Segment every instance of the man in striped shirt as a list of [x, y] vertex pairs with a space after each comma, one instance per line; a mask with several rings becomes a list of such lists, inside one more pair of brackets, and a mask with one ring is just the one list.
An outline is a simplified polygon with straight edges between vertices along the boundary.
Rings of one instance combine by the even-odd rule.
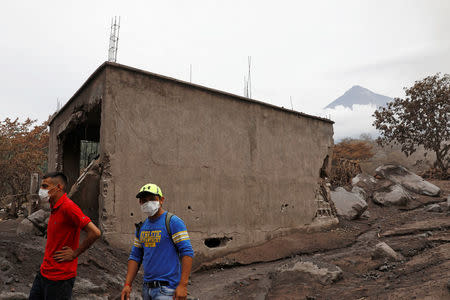
[[124, 287], [122, 291], [121, 299], [125, 300], [129, 299], [133, 281], [138, 271], [140, 264], [142, 264], [144, 269], [144, 282], [142, 290], [142, 295], [144, 300], [186, 299], [187, 295], [187, 287], [192, 265], [193, 256], [194, 254], [186, 227], [183, 221], [178, 217], [174, 215], [166, 221], [167, 212], [162, 209], [164, 198], [161, 190], [157, 185], [149, 183], [143, 186], [135, 197], [139, 199], [142, 212], [148, 216], [136, 233], [134, 241], [128, 262], [128, 267], [126, 279]]

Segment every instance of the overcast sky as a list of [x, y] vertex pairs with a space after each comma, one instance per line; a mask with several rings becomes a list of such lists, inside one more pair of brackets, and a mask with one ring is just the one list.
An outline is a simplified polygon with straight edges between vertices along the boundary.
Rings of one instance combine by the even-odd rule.
[[392, 97], [403, 96], [403, 87], [411, 85], [414, 81], [437, 72], [450, 73], [450, 0], [344, 1], [243, 1], [45, 1], [3, 1], [0, 13], [1, 36], [0, 41], [0, 118], [12, 117], [44, 119], [56, 109], [57, 98], [64, 104], [96, 68], [107, 59], [111, 17], [121, 15], [121, 22], [118, 58], [119, 63], [188, 81], [190, 63], [193, 69], [193, 82], [210, 87], [242, 95], [248, 55], [252, 57], [252, 95], [255, 99], [290, 108], [290, 96], [295, 110], [322, 116], [329, 114], [337, 123], [335, 127], [336, 137], [352, 135], [355, 127], [365, 127], [371, 112], [364, 108], [353, 110], [322, 111], [324, 107], [354, 85], [360, 85], [380, 94]]

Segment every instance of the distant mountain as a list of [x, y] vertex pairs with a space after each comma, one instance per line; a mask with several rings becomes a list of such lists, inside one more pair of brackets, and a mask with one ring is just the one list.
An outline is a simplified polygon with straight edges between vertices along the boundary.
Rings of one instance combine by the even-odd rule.
[[366, 105], [371, 104], [376, 105], [377, 107], [386, 105], [386, 103], [392, 101], [393, 99], [389, 97], [383, 95], [377, 94], [361, 86], [355, 85], [341, 96], [329, 104], [324, 108], [334, 108], [339, 105], [350, 108], [351, 109], [354, 104]]

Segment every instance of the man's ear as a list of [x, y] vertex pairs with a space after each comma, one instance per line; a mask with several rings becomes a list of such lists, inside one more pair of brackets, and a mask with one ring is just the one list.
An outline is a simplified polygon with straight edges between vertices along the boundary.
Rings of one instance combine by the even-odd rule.
[[164, 197], [160, 197], [160, 203], [162, 204], [164, 202], [165, 198]]

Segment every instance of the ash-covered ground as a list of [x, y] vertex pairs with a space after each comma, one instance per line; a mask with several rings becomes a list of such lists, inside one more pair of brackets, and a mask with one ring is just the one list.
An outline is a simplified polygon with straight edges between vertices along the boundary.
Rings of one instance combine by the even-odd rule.
[[[231, 254], [234, 264], [210, 266], [192, 273], [189, 289], [191, 296], [201, 299], [450, 299], [450, 217], [447, 200], [450, 190], [450, 181], [430, 181], [442, 189], [440, 197], [417, 196], [414, 202], [405, 207], [392, 207], [379, 206], [368, 200], [370, 218], [350, 221], [341, 219], [339, 225], [329, 231], [310, 233], [299, 233], [274, 239], [262, 245]], [[43, 258], [45, 238], [37, 236], [16, 236], [16, 229], [21, 219], [0, 221], [0, 299], [26, 299], [35, 275]], [[125, 278], [128, 253], [100, 241], [80, 257], [78, 275], [74, 290], [74, 299], [120, 299], [120, 293]], [[386, 254], [374, 255], [376, 245], [383, 241], [395, 251], [396, 258]], [[134, 284], [133, 299], [140, 299], [141, 273]], [[437, 203], [442, 209], [428, 212], [429, 203]]]

